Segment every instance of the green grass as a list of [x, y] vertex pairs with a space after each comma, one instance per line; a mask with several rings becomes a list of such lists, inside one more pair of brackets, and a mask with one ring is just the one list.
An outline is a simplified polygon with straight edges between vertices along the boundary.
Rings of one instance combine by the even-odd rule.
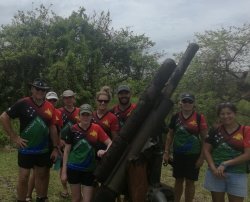
[[[210, 193], [203, 187], [205, 174], [207, 166], [207, 165], [205, 162], [204, 164], [200, 171], [199, 179], [196, 183], [196, 190], [195, 197], [193, 202], [210, 202], [212, 201]], [[172, 167], [170, 166], [166, 166], [168, 167], [162, 167], [162, 177], [161, 175], [162, 181], [164, 183], [172, 186], [174, 185], [174, 181], [172, 175]], [[250, 202], [250, 189], [248, 189], [248, 198], [243, 201], [245, 202]], [[250, 177], [248, 174], [248, 185], [250, 185]], [[184, 202], [183, 196], [182, 198], [182, 202]], [[227, 199], [226, 200], [227, 202]]]
[[[0, 152], [0, 201], [7, 202], [13, 202], [16, 197], [16, 186], [18, 166], [17, 165], [17, 154], [16, 150], [10, 149], [1, 149]], [[49, 187], [49, 191], [48, 195], [50, 202], [69, 202], [71, 199], [64, 199], [59, 196], [61, 190], [61, 186], [59, 178], [59, 173], [51, 168], [51, 178]], [[199, 181], [196, 184], [196, 193], [194, 202], [210, 202], [211, 200], [210, 193], [203, 188], [204, 175], [206, 168], [205, 163], [201, 170], [200, 177]], [[173, 186], [174, 182], [172, 175], [172, 170], [171, 166], [167, 166], [162, 168], [162, 182], [169, 185]], [[250, 198], [246, 199], [245, 198], [245, 202], [250, 202]], [[33, 193], [33, 198], [35, 197], [35, 193]], [[250, 184], [250, 176], [248, 180]], [[249, 190], [249, 197], [250, 195], [250, 188]]]

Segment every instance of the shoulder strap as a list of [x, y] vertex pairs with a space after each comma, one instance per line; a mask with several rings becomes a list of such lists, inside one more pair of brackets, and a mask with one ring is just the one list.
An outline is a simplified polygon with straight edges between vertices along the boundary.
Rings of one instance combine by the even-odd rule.
[[196, 118], [198, 126], [198, 130], [200, 133], [200, 127], [201, 119], [201, 115], [200, 114], [196, 112]]

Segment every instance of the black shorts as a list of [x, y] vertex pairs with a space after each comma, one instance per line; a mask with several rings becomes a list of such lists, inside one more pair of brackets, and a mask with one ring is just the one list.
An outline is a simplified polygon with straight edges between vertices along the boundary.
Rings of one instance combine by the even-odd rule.
[[200, 155], [201, 154], [192, 154], [188, 155], [182, 154], [176, 154], [176, 152], [173, 156], [173, 177], [176, 178], [185, 178], [190, 180], [197, 181], [198, 180], [199, 172], [199, 168], [195, 168], [197, 167], [195, 165]]
[[68, 183], [71, 184], [81, 184], [87, 186], [94, 186], [95, 184], [95, 178], [93, 174], [93, 172], [86, 172], [82, 171], [74, 170], [67, 168], [67, 175]]
[[46, 167], [51, 168], [53, 164], [52, 160], [50, 158], [50, 153], [38, 154], [23, 154], [18, 152], [18, 163], [19, 167], [29, 169], [33, 168], [35, 166], [42, 167]]

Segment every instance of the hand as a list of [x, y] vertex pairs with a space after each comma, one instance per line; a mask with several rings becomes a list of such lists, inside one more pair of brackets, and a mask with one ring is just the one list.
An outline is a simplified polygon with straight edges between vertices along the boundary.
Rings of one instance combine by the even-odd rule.
[[58, 148], [54, 148], [50, 156], [50, 158], [54, 163], [59, 156], [60, 156], [59, 149]]
[[165, 151], [163, 156], [163, 160], [165, 165], [168, 165], [170, 158], [169, 152], [167, 152]]
[[97, 152], [97, 156], [100, 157], [102, 157], [106, 152], [106, 150], [98, 150]]
[[226, 166], [220, 165], [215, 169], [213, 171], [214, 175], [219, 178], [225, 178], [226, 176], [224, 172], [225, 168], [225, 167]]
[[17, 135], [12, 135], [14, 136], [11, 136], [12, 143], [13, 141], [17, 146], [19, 148], [23, 148], [27, 147], [27, 144], [28, 140], [24, 139]]
[[67, 175], [66, 171], [62, 171], [61, 176], [61, 181], [64, 183], [68, 182], [67, 181]]
[[60, 139], [60, 143], [59, 147], [62, 148], [64, 148], [66, 143], [65, 142], [64, 140]]
[[195, 166], [197, 167], [195, 168], [200, 168], [203, 164], [204, 163], [204, 159], [200, 157], [199, 159], [198, 157], [198, 161], [197, 159]]

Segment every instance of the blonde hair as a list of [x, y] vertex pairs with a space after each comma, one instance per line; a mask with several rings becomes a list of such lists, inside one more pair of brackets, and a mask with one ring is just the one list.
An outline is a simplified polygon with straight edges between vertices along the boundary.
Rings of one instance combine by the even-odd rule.
[[106, 95], [110, 101], [112, 98], [111, 88], [108, 86], [103, 86], [100, 90], [100, 91], [96, 93], [96, 99], [98, 99], [100, 95]]

